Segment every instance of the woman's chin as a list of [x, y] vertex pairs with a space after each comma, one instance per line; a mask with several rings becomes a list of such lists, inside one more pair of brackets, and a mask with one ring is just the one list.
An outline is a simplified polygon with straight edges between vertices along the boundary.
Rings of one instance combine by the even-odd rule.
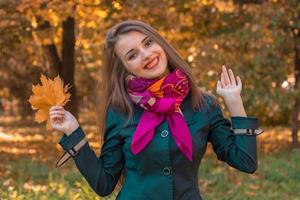
[[152, 79], [161, 78], [165, 76], [169, 73], [169, 70], [158, 69], [152, 72], [145, 72], [145, 77], [146, 75], [148, 79]]

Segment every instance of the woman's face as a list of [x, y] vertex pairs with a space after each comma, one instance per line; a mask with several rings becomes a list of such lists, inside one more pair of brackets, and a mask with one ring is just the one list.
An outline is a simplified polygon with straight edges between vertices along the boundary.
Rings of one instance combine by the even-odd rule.
[[119, 39], [115, 45], [115, 50], [117, 55], [121, 60], [128, 72], [133, 74], [137, 76], [149, 79], [160, 78], [168, 74], [169, 72], [166, 54], [162, 47], [151, 38], [143, 33], [136, 31], [131, 31], [127, 33], [119, 36]]

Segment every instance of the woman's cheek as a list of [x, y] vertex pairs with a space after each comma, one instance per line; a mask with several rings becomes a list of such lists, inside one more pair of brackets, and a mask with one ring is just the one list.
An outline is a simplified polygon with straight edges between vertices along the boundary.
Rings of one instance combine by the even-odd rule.
[[134, 62], [130, 64], [128, 68], [131, 73], [135, 74], [139, 73], [140, 69], [141, 71], [141, 66], [140, 68], [141, 64], [140, 63]]
[[137, 59], [134, 63], [134, 69], [139, 71], [140, 70], [143, 68], [142, 63], [140, 60], [141, 59]]

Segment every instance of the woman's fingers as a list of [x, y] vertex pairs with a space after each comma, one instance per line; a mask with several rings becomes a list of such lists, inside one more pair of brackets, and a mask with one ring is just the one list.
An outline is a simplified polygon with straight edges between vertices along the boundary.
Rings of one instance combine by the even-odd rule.
[[237, 76], [236, 80], [237, 78], [237, 85], [242, 87], [242, 82], [239, 76]]
[[228, 73], [226, 68], [223, 64], [222, 68], [222, 72], [224, 80], [225, 86], [229, 84], [231, 84], [230, 79], [228, 75]]
[[218, 80], [217, 83], [217, 89], [219, 89], [223, 88], [222, 84], [220, 80]]
[[55, 119], [58, 118], [56, 119], [61, 119], [65, 116], [61, 115], [55, 114], [57, 115], [54, 115], [50, 116], [50, 119]]
[[232, 70], [233, 69], [228, 69], [227, 71], [226, 66], [223, 65], [222, 68], [221, 79], [221, 83], [223, 87], [227, 86], [228, 85], [232, 85], [237, 86], [235, 85], [241, 84], [241, 80], [239, 78], [239, 81], [236, 79]]
[[232, 70], [231, 69], [227, 70], [229, 71], [229, 75], [230, 79], [232, 85], [236, 85], [236, 82], [235, 77]]
[[50, 117], [50, 121], [54, 122], [56, 124], [61, 124], [63, 120], [63, 116], [58, 115], [54, 115]]
[[222, 89], [225, 85], [225, 82], [223, 72], [221, 74], [221, 83]]
[[59, 114], [64, 115], [64, 111], [57, 110], [59, 111], [51, 111], [49, 112], [50, 116], [54, 114]]
[[61, 106], [52, 106], [49, 110], [50, 120], [56, 123], [61, 123], [64, 117], [65, 112], [64, 111], [63, 107]]
[[51, 111], [64, 110], [62, 106], [53, 106], [48, 110]]
[[65, 116], [58, 114], [53, 114], [55, 115], [52, 115], [51, 114], [50, 119], [54, 119], [59, 118], [57, 119], [61, 119]]

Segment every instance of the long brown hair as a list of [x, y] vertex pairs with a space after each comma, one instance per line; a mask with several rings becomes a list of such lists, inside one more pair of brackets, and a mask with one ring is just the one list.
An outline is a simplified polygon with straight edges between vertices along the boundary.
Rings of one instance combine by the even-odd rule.
[[[174, 69], [179, 68], [185, 72], [188, 77], [191, 92], [192, 104], [193, 109], [200, 109], [204, 103], [204, 93], [198, 88], [195, 80], [192, 75], [191, 69], [187, 62], [182, 59], [174, 48], [153, 28], [149, 25], [141, 21], [135, 20], [128, 20], [119, 23], [109, 29], [105, 39], [103, 54], [103, 59], [102, 90], [103, 91], [100, 109], [100, 131], [102, 132], [101, 139], [103, 143], [103, 139], [106, 113], [109, 106], [111, 106], [121, 112], [128, 115], [128, 120], [133, 117], [133, 105], [126, 91], [126, 85], [125, 81], [128, 74], [120, 59], [115, 52], [115, 45], [118, 40], [120, 35], [125, 34], [131, 31], [138, 31], [148, 36], [149, 36], [163, 48], [166, 54], [169, 68], [173, 71]], [[117, 186], [122, 186], [124, 179], [124, 170]]]

